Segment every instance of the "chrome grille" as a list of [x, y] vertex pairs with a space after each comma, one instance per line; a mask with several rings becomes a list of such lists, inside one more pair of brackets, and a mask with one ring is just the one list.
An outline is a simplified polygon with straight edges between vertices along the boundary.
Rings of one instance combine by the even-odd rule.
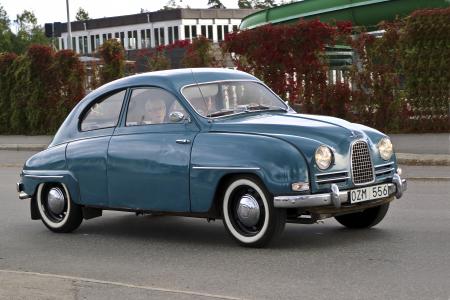
[[367, 143], [363, 141], [358, 141], [353, 144], [352, 149], [352, 156], [351, 160], [352, 170], [352, 179], [354, 184], [358, 185], [366, 183], [374, 182], [374, 175], [372, 161], [370, 155], [369, 149]]

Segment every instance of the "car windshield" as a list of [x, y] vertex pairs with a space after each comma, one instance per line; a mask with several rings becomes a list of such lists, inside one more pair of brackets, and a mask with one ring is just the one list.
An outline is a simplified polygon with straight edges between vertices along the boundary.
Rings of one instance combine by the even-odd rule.
[[183, 89], [183, 94], [195, 110], [203, 117], [216, 117], [251, 111], [265, 111], [269, 110], [286, 111], [288, 109], [284, 102], [282, 101], [266, 87], [260, 83], [249, 81], [227, 81], [223, 82], [219, 82], [195, 85], [196, 86], [188, 86]]

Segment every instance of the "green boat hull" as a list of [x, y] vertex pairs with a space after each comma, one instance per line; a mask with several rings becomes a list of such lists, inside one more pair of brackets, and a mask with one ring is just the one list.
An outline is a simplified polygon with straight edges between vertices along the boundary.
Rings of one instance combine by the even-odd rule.
[[323, 22], [342, 21], [351, 21], [356, 26], [373, 27], [383, 20], [389, 21], [394, 20], [398, 17], [403, 17], [408, 15], [415, 10], [427, 8], [437, 8], [448, 7], [450, 4], [450, 0], [303, 0], [305, 1], [296, 2], [271, 8], [257, 12], [246, 17], [241, 22], [240, 29], [249, 29], [267, 24], [274, 24], [295, 22], [301, 18], [308, 19], [318, 19]]

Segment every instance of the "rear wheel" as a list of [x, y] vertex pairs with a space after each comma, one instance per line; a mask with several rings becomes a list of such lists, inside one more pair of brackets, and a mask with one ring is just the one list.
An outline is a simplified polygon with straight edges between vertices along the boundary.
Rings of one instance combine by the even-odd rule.
[[36, 201], [41, 219], [45, 226], [53, 232], [64, 233], [71, 232], [79, 227], [82, 221], [82, 211], [80, 206], [72, 202], [67, 188], [62, 184], [41, 184], [38, 189]]
[[353, 213], [334, 217], [338, 222], [348, 228], [357, 229], [369, 228], [374, 226], [381, 222], [386, 215], [389, 207], [389, 203], [374, 207], [369, 208], [361, 212]]
[[276, 238], [280, 236], [284, 228], [286, 220], [286, 211], [283, 209], [277, 209], [273, 207], [272, 197], [261, 183], [253, 177], [238, 177], [231, 181], [225, 192], [222, 207], [224, 225], [231, 236], [240, 244], [244, 246], [255, 247], [263, 247]]

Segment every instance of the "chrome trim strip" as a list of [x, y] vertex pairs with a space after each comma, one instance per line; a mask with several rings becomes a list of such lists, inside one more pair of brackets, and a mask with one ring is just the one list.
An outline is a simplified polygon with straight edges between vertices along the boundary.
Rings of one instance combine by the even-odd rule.
[[321, 184], [328, 182], [340, 181], [349, 179], [351, 177], [347, 176], [345, 177], [337, 177], [331, 178], [320, 180], [316, 180], [316, 183], [320, 184], [323, 183]]
[[378, 165], [373, 166], [376, 168], [380, 168], [390, 166], [394, 164], [394, 162], [391, 162], [389, 163]]
[[384, 173], [389, 173], [395, 170], [395, 168], [392, 168], [388, 169], [383, 169], [375, 171], [375, 174], [377, 175], [386, 174]]
[[260, 170], [260, 168], [258, 167], [235, 167], [217, 166], [193, 166], [192, 169], [211, 170]]
[[35, 175], [25, 174], [24, 177], [35, 178], [63, 178], [63, 176], [61, 175]]
[[331, 175], [344, 173], [348, 173], [348, 171], [346, 170], [342, 171], [340, 171], [334, 172], [324, 173], [316, 174], [315, 176], [317, 177]]

